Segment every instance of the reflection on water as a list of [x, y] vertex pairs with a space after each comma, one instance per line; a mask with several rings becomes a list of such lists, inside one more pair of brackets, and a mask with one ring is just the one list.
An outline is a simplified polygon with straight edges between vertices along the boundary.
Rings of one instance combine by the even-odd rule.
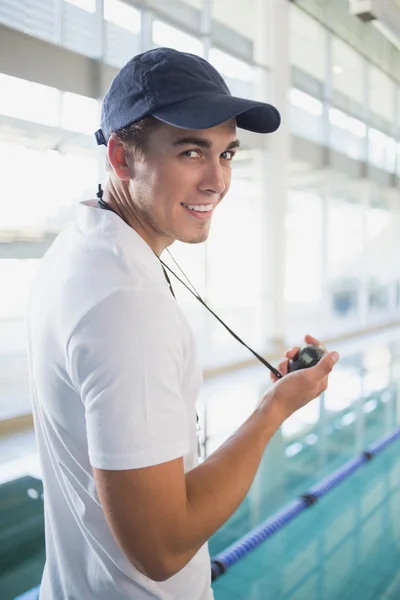
[[[217, 554], [330, 473], [361, 452], [399, 423], [398, 388], [400, 381], [400, 345], [396, 340], [376, 341], [372, 338], [357, 351], [352, 347], [348, 354], [340, 348], [341, 359], [330, 378], [329, 388], [321, 397], [292, 416], [270, 442], [250, 491], [237, 511], [210, 541], [211, 554]], [[211, 436], [205, 440], [208, 454], [218, 447], [252, 410], [266, 377], [263, 367], [252, 367], [233, 377], [219, 378], [217, 396], [220, 422], [213, 421], [217, 412], [207, 412], [214, 402], [213, 381], [208, 382], [207, 395], [201, 400], [207, 404], [205, 433]], [[334, 596], [321, 595], [324, 585], [328, 586], [323, 593], [327, 594], [331, 584], [321, 583], [319, 573], [309, 575], [307, 586], [298, 597], [289, 588], [290, 581], [294, 586], [293, 572], [275, 598], [294, 598], [298, 600], [333, 600]], [[351, 499], [351, 493], [358, 494], [358, 502], [364, 505], [375, 492], [363, 499], [364, 487], [357, 492], [350, 482], [346, 491], [345, 483], [329, 496], [338, 501], [326, 500], [331, 508], [329, 514], [336, 512], [338, 521], [343, 518], [343, 498]], [[231, 597], [268, 599], [263, 586], [249, 584], [259, 576], [259, 564], [253, 578], [254, 564], [250, 562], [236, 573], [247, 577], [246, 595]], [[325, 544], [320, 538], [327, 530], [327, 515], [320, 519], [314, 509], [310, 513], [318, 524], [312, 529], [314, 535], [317, 528], [321, 534], [318, 540], [310, 534], [307, 538], [310, 546]], [[289, 560], [287, 553], [292, 546], [303, 549], [299, 560], [306, 563], [303, 539], [300, 535], [282, 550], [280, 569], [284, 571]], [[327, 567], [322, 559], [318, 558], [322, 570], [329, 579], [332, 568], [338, 580], [338, 568]], [[275, 555], [275, 542], [272, 538], [266, 545], [269, 558]], [[373, 471], [369, 466], [362, 469], [368, 481]], [[329, 529], [331, 537], [337, 534], [339, 527], [337, 523]], [[245, 409], [238, 404], [248, 396], [251, 400]], [[347, 541], [342, 550], [345, 555], [353, 542]], [[400, 459], [394, 468], [400, 479]], [[325, 560], [332, 565], [338, 558], [329, 557]], [[235, 577], [226, 579], [233, 594], [232, 582]], [[364, 596], [352, 596], [356, 600], [365, 600]], [[317, 556], [325, 555], [319, 547]], [[224, 415], [229, 413], [229, 420], [224, 420]], [[384, 535], [380, 528], [376, 536]], [[357, 476], [353, 483], [363, 480]], [[350, 562], [341, 567], [348, 569]], [[301, 568], [297, 574], [301, 580]], [[223, 430], [228, 421], [230, 426]], [[397, 442], [397, 454], [400, 447]]]
[[[396, 442], [330, 493], [314, 507], [300, 516], [232, 568], [214, 584], [216, 600], [276, 600], [395, 600], [400, 598], [400, 579], [398, 575], [400, 556], [400, 442]], [[210, 554], [215, 555], [343, 464], [399, 424], [400, 343], [395, 339], [384, 342], [372, 339], [359, 351], [341, 352], [341, 359], [330, 379], [329, 388], [323, 396], [291, 417], [271, 441], [249, 493], [237, 511], [210, 541]], [[242, 374], [242, 382], [254, 390], [257, 386], [254, 381], [255, 370], [252, 377]], [[230, 423], [234, 423], [235, 403], [230, 405]], [[224, 435], [214, 439], [215, 448], [223, 441]], [[226, 398], [230, 397], [227, 379]], [[215, 422], [212, 430], [219, 430]]]
[[[376, 341], [373, 336], [365, 343], [359, 342], [357, 349], [352, 343], [346, 353], [346, 347], [340, 350], [341, 358], [330, 377], [328, 389], [322, 396], [295, 413], [282, 425], [280, 433], [287, 442], [297, 442], [298, 438], [309, 434], [324, 431], [330, 435], [333, 429], [349, 426], [356, 421], [358, 425], [358, 444], [364, 443], [362, 438], [364, 426], [361, 413], [366, 414], [379, 410], [381, 404], [390, 403], [393, 409], [394, 401], [387, 390], [400, 382], [400, 343], [396, 338], [383, 341], [379, 336]], [[204, 451], [204, 455], [209, 455], [231, 434], [235, 431], [252, 412], [270, 383], [267, 369], [260, 365], [222, 376], [206, 381], [199, 401]], [[395, 411], [387, 408], [385, 420], [389, 426], [388, 413], [392, 413], [393, 421]]]
[[[383, 453], [331, 492], [311, 509], [303, 513], [271, 538], [232, 567], [214, 585], [216, 600], [333, 600], [394, 600], [400, 598], [400, 580], [398, 569], [400, 558], [400, 442], [396, 442]], [[213, 541], [212, 546], [218, 545]]]

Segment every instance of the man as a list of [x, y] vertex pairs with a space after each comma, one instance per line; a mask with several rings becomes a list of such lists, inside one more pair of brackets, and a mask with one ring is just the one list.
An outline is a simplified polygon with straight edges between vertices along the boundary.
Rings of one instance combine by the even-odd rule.
[[[133, 58], [117, 75], [104, 99], [101, 130], [96, 133], [97, 142], [106, 144], [111, 173], [100, 202], [88, 201], [78, 205], [78, 221], [59, 236], [45, 257], [32, 291], [29, 312], [29, 348], [34, 416], [45, 490], [46, 562], [41, 589], [41, 600], [212, 600], [207, 542], [240, 505], [252, 482], [267, 443], [285, 419], [323, 391], [337, 355], [327, 353], [315, 368], [290, 374], [274, 382], [244, 425], [202, 464], [198, 465], [195, 403], [202, 381], [192, 332], [171, 292], [159, 259], [162, 251], [176, 240], [194, 244], [207, 239], [212, 215], [230, 187], [231, 162], [238, 147], [236, 126], [263, 133], [276, 131], [280, 121], [278, 110], [266, 104], [232, 97], [222, 78], [209, 63], [198, 57], [161, 47]], [[288, 367], [285, 360], [279, 367], [285, 373]], [[297, 349], [290, 350], [285, 358], [293, 357]]]

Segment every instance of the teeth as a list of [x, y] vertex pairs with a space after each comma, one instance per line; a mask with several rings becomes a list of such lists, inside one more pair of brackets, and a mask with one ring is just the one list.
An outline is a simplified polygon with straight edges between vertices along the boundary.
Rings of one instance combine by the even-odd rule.
[[213, 204], [205, 205], [190, 205], [182, 203], [182, 205], [192, 210], [195, 210], [201, 212], [207, 212], [212, 210], [213, 206]]

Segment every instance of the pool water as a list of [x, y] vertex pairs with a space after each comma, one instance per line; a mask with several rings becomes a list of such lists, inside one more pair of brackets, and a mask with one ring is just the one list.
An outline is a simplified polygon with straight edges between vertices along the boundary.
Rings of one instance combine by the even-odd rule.
[[[215, 600], [400, 600], [400, 441], [396, 441], [311, 507], [233, 566], [213, 584]], [[236, 513], [210, 540], [210, 553], [213, 557], [333, 471], [399, 425], [398, 392], [399, 354], [397, 345], [390, 345], [390, 369], [382, 378], [382, 365], [377, 369], [361, 367], [354, 355], [344, 360], [338, 378], [341, 382], [358, 372], [360, 384], [353, 389], [354, 397], [351, 401], [334, 405], [334, 398], [321, 399], [317, 418], [305, 420], [291, 436], [280, 430], [269, 445], [250, 491]], [[346, 392], [343, 386], [335, 388], [335, 393]]]
[[216, 600], [278, 600], [398, 600], [400, 596], [400, 444], [398, 440], [313, 506], [259, 547], [233, 566], [213, 584]]

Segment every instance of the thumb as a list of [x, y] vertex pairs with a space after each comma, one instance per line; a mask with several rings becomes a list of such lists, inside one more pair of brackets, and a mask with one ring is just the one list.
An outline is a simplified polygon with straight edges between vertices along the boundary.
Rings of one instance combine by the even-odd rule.
[[339, 359], [339, 354], [334, 351], [333, 352], [329, 352], [323, 356], [323, 357], [315, 367], [318, 373], [319, 377], [323, 378], [329, 374], [332, 370], [334, 366]]

